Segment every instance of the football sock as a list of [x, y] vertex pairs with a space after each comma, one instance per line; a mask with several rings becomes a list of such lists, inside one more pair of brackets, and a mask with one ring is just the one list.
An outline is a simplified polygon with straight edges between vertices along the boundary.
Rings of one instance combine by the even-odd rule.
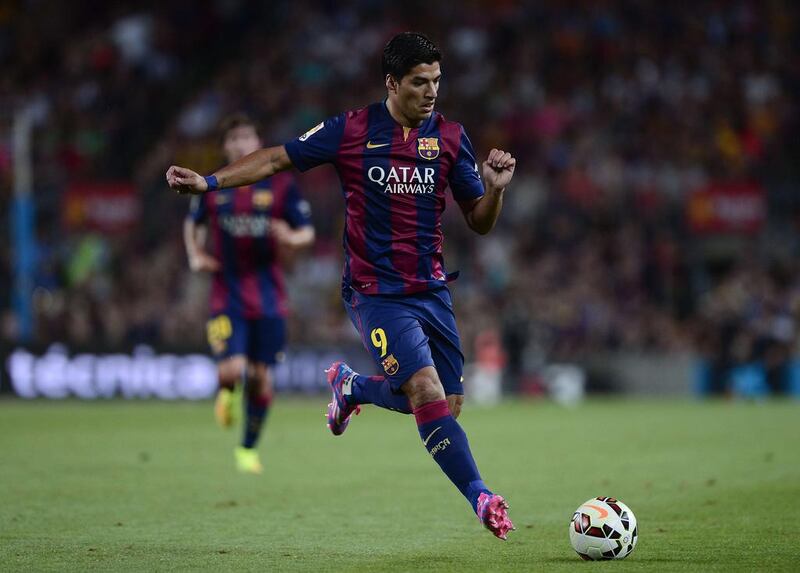
[[243, 437], [241, 445], [245, 448], [253, 448], [256, 444], [264, 424], [272, 398], [272, 396], [252, 395], [248, 395], [245, 404], [245, 416]]
[[442, 470], [460, 491], [475, 510], [480, 493], [484, 492], [491, 493], [482, 480], [470, 450], [466, 434], [451, 414], [446, 400], [439, 400], [419, 407], [413, 410], [423, 444]]
[[379, 407], [394, 411], [408, 414], [412, 414], [412, 409], [406, 395], [401, 393], [394, 393], [389, 382], [386, 378], [379, 376], [366, 376], [355, 373], [352, 383], [352, 394], [346, 398], [351, 405], [360, 404], [373, 404]]

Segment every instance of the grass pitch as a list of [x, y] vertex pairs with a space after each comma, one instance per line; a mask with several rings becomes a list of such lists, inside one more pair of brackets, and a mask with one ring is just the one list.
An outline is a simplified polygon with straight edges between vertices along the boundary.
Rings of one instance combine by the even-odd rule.
[[[324, 427], [323, 398], [313, 402], [277, 400], [260, 448], [267, 472], [261, 477], [238, 475], [232, 466], [236, 432], [222, 432], [213, 423], [210, 403], [110, 402], [101, 403], [0, 401], [0, 571], [172, 570], [311, 571], [797, 571], [799, 553], [796, 503], [800, 488], [800, 403], [724, 403], [597, 401], [569, 410], [545, 403], [510, 403], [494, 408], [466, 407], [461, 419], [486, 482], [508, 498], [517, 529], [505, 544], [481, 529], [470, 509], [421, 446], [412, 418], [367, 407], [342, 437], [333, 438]], [[598, 494], [625, 500], [639, 518], [640, 542], [630, 558], [617, 562], [582, 563], [569, 545], [567, 527], [574, 508]]]

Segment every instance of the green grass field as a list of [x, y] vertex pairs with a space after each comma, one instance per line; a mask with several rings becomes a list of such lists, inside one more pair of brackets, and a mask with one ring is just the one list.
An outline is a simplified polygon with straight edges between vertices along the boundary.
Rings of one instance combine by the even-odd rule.
[[[513, 403], [494, 408], [467, 407], [461, 418], [486, 482], [508, 498], [517, 530], [505, 544], [481, 529], [470, 509], [422, 448], [412, 418], [367, 407], [341, 438], [333, 438], [324, 426], [322, 397], [315, 402], [279, 400], [273, 410], [261, 448], [267, 471], [262, 477], [235, 474], [231, 456], [237, 433], [221, 431], [213, 424], [210, 403], [108, 402], [104, 403], [0, 401], [0, 569], [11, 571], [164, 570], [321, 571], [798, 571], [800, 531], [796, 508], [800, 485], [800, 403], [592, 402], [570, 411], [546, 403]], [[588, 498], [600, 495], [617, 496], [632, 507], [639, 520], [640, 542], [630, 558], [617, 562], [581, 562], [569, 546], [567, 526], [574, 509]]]

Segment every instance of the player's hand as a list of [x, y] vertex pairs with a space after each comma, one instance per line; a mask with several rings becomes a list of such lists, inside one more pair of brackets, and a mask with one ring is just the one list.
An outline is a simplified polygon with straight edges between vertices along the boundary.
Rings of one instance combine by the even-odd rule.
[[496, 189], [504, 189], [510, 182], [513, 175], [516, 163], [516, 159], [509, 153], [493, 148], [490, 152], [487, 160], [483, 162], [483, 176], [487, 186]]
[[209, 272], [215, 272], [221, 269], [220, 263], [213, 257], [204, 252], [200, 251], [193, 256], [189, 258], [189, 265], [191, 270], [195, 272], [200, 272], [204, 271]]
[[270, 233], [279, 245], [287, 247], [294, 247], [294, 234], [293, 230], [287, 222], [281, 219], [272, 218], [270, 226]]
[[166, 179], [170, 187], [175, 190], [180, 194], [201, 194], [207, 191], [208, 185], [204, 178], [197, 173], [189, 169], [172, 165], [166, 173]]
[[270, 226], [270, 234], [276, 242], [276, 251], [279, 262], [285, 270], [291, 271], [294, 265], [295, 260], [294, 255], [295, 255], [294, 232], [287, 222], [281, 219], [272, 218]]

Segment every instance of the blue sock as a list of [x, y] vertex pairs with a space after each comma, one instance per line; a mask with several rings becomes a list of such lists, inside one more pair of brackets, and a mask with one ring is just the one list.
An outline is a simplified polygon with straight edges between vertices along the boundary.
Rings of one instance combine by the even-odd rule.
[[419, 432], [425, 447], [444, 472], [469, 502], [475, 511], [478, 498], [482, 492], [491, 493], [482, 480], [470, 450], [466, 434], [451, 414], [446, 400], [438, 400], [424, 405], [414, 410]]
[[246, 400], [245, 409], [244, 431], [241, 445], [246, 448], [254, 448], [259, 437], [265, 421], [271, 401], [271, 396], [248, 396]]
[[386, 378], [378, 376], [371, 377], [358, 374], [355, 374], [352, 384], [352, 393], [346, 400], [352, 404], [373, 404], [379, 407], [394, 411], [408, 414], [412, 414], [412, 409], [406, 395], [393, 392], [389, 382]]

